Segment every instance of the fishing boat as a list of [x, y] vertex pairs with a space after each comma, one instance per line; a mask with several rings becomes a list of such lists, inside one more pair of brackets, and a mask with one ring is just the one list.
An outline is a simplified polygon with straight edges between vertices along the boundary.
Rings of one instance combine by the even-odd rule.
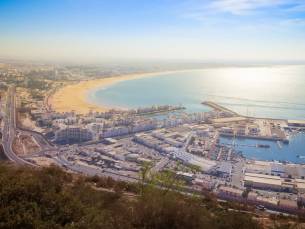
[[260, 148], [270, 148], [270, 145], [266, 144], [257, 144], [257, 147]]

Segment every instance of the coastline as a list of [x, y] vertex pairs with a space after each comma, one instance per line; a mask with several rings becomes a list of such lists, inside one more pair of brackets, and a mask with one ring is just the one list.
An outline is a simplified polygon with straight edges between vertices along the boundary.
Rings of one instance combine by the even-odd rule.
[[58, 112], [69, 112], [73, 111], [78, 114], [85, 114], [91, 111], [106, 112], [112, 108], [104, 105], [99, 105], [92, 103], [88, 100], [88, 93], [93, 90], [98, 88], [105, 87], [124, 81], [129, 80], [133, 80], [148, 77], [156, 76], [160, 74], [169, 74], [178, 71], [163, 71], [161, 72], [157, 72], [143, 73], [122, 75], [120, 76], [109, 77], [84, 81], [81, 81], [75, 84], [67, 85], [63, 87], [56, 91], [49, 97], [48, 102], [52, 109]]

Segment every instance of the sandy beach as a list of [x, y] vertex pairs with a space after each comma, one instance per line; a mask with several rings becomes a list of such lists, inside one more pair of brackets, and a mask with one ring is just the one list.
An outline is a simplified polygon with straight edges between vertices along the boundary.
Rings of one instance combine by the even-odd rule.
[[[53, 110], [60, 112], [68, 112], [73, 111], [79, 114], [84, 114], [92, 111], [105, 112], [111, 108], [105, 106], [93, 104], [87, 101], [87, 96], [90, 90], [96, 89], [101, 87], [105, 87], [116, 83], [121, 81], [137, 79], [147, 77], [149, 77], [160, 74], [160, 72], [153, 72], [155, 73], [132, 74], [128, 75], [105, 78], [86, 81], [82, 81], [78, 83], [66, 86], [60, 89], [53, 94], [50, 98], [49, 102]], [[163, 72], [166, 73], [171, 73], [169, 72]]]

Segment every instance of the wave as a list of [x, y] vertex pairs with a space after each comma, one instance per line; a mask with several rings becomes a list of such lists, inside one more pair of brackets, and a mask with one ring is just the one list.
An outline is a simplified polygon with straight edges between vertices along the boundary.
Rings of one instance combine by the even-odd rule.
[[[251, 102], [249, 103], [241, 103], [244, 105], [254, 105], [250, 103], [258, 103], [273, 104], [283, 104], [297, 106], [304, 106], [304, 110], [305, 108], [305, 103], [298, 103], [286, 101], [270, 100], [262, 100], [254, 99], [244, 98], [228, 96], [224, 96], [211, 94], [205, 94], [208, 96], [225, 99], [229, 99], [238, 101], [247, 102]], [[269, 105], [264, 105], [267, 106]], [[258, 104], [254, 104], [256, 105]]]
[[224, 106], [229, 106], [242, 107], [246, 107], [263, 108], [279, 109], [292, 110], [296, 110], [305, 111], [305, 107], [303, 108], [293, 106], [284, 106], [268, 105], [251, 104], [250, 104], [230, 103], [226, 102], [220, 102], [218, 103]]

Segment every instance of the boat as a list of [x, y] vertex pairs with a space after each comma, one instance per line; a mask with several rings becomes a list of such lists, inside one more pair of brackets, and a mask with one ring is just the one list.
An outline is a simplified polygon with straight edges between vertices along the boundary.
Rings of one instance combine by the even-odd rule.
[[277, 144], [280, 149], [282, 148], [282, 146], [280, 142], [281, 141], [277, 141]]
[[281, 141], [285, 144], [289, 144], [289, 141], [290, 137], [287, 133], [286, 136], [286, 138]]
[[260, 148], [270, 148], [270, 145], [266, 144], [257, 144], [257, 147]]

